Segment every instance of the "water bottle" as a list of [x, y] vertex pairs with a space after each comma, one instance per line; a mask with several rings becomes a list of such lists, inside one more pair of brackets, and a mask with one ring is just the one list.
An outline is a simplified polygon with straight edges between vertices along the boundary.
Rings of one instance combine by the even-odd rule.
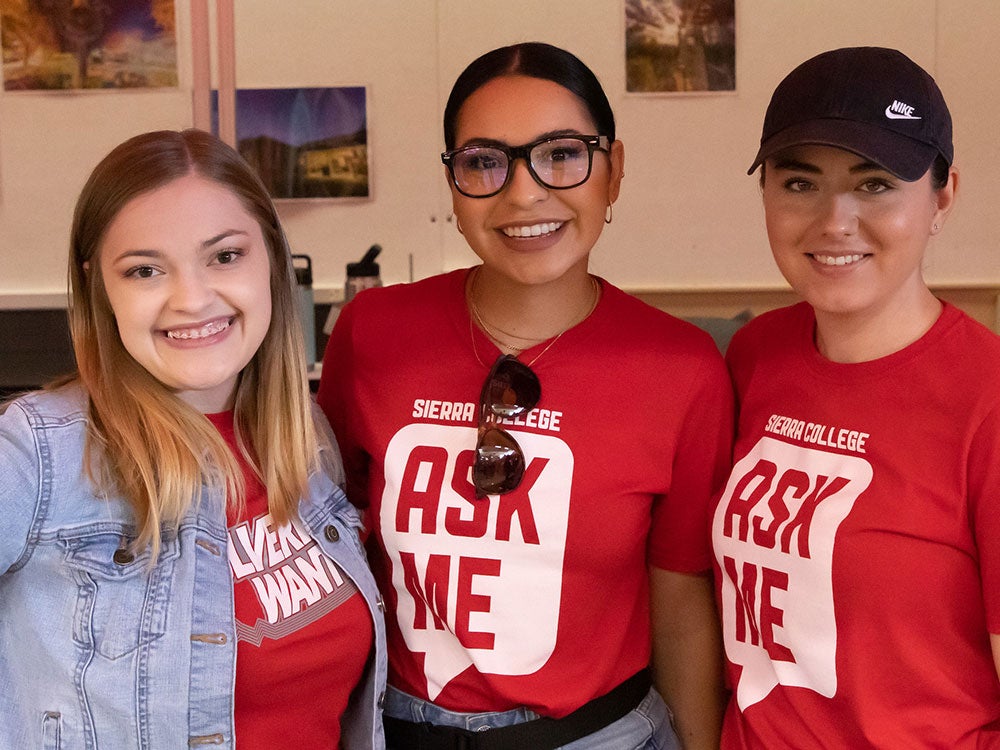
[[310, 368], [314, 366], [316, 361], [315, 309], [314, 304], [312, 265], [310, 255], [292, 254], [292, 258], [298, 291], [299, 310], [304, 338], [306, 361]]
[[329, 335], [332, 331], [343, 304], [347, 304], [361, 290], [373, 287], [381, 287], [380, 266], [374, 261], [381, 251], [381, 246], [373, 243], [360, 261], [348, 263], [346, 267], [346, 276], [344, 292], [344, 300], [342, 304], [332, 306], [323, 327], [323, 333]]
[[374, 261], [382, 250], [381, 245], [373, 244], [359, 262], [348, 263], [346, 267], [346, 274], [344, 303], [350, 302], [358, 291], [368, 288], [382, 286], [379, 264]]

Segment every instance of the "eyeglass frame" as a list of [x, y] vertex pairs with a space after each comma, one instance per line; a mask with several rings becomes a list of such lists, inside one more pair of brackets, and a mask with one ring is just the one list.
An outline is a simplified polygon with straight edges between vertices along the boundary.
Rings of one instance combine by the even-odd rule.
[[[511, 180], [517, 159], [523, 159], [530, 175], [542, 187], [552, 190], [563, 190], [576, 188], [586, 183], [592, 174], [594, 151], [610, 153], [611, 139], [605, 135], [580, 135], [573, 132], [561, 135], [550, 135], [520, 146], [511, 146], [501, 143], [481, 143], [469, 145], [443, 152], [441, 156], [442, 163], [448, 168], [452, 183], [461, 195], [471, 198], [487, 198], [495, 196], [504, 190]], [[586, 174], [583, 179], [573, 185], [561, 186], [550, 185], [541, 179], [531, 164], [530, 153], [534, 148], [547, 142], [567, 139], [581, 141], [588, 147], [588, 166]], [[502, 152], [508, 160], [506, 177], [502, 184], [494, 191], [486, 194], [478, 195], [465, 192], [458, 183], [454, 168], [453, 160], [456, 155], [475, 149], [492, 149]]]

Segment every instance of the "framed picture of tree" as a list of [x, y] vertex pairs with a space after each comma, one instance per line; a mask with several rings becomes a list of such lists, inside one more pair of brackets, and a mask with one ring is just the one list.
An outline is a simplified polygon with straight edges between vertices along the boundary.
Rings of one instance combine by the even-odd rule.
[[626, 90], [631, 93], [676, 94], [731, 92], [736, 91], [735, 48], [735, 0], [625, 0]]
[[176, 27], [174, 0], [78, 0], [74, 2], [35, 2], [31, 0], [0, 0], [0, 38], [2, 42], [4, 91], [147, 88], [178, 86]]

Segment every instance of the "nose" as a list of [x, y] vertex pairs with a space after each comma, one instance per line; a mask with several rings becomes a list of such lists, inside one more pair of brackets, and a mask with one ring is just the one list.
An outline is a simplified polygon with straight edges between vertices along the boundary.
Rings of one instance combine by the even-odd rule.
[[518, 205], [528, 206], [534, 203], [545, 199], [548, 194], [548, 189], [537, 181], [531, 173], [525, 160], [517, 157], [512, 164], [512, 173], [505, 191], [507, 199]]
[[851, 195], [844, 193], [835, 193], [830, 195], [825, 199], [821, 216], [822, 228], [825, 235], [840, 236], [852, 235], [857, 231], [858, 223], [858, 208], [856, 199]]
[[170, 284], [170, 291], [168, 303], [173, 310], [181, 312], [198, 312], [205, 309], [213, 301], [215, 294], [214, 290], [205, 276], [206, 270], [190, 270], [176, 271], [171, 275]]

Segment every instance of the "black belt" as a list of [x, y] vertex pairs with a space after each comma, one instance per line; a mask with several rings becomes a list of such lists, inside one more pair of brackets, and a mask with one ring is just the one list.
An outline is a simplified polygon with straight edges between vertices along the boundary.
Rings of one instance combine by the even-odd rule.
[[565, 717], [558, 719], [543, 717], [510, 726], [473, 731], [428, 723], [417, 723], [383, 716], [387, 746], [392, 750], [527, 750], [552, 750], [594, 733], [617, 721], [636, 708], [649, 691], [651, 682], [648, 670], [644, 669], [622, 683], [606, 694], [591, 701]]

